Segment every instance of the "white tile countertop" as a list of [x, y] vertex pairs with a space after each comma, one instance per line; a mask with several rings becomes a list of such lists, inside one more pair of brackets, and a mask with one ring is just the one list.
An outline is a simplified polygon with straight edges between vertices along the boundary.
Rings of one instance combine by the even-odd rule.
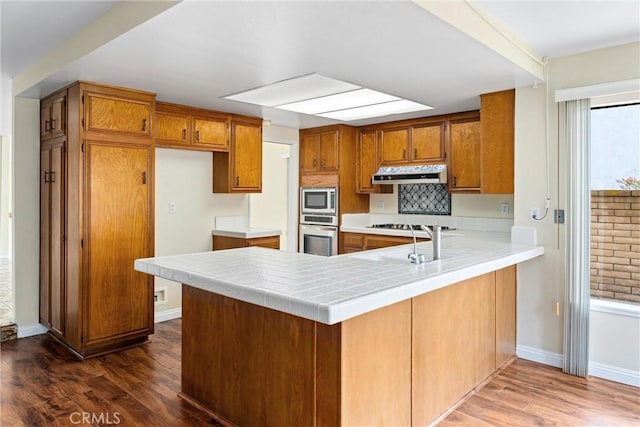
[[279, 236], [282, 234], [281, 230], [277, 229], [254, 227], [249, 226], [247, 218], [243, 216], [219, 216], [215, 218], [215, 227], [212, 231], [212, 236], [222, 236], [236, 238], [246, 239], [266, 237]]
[[[406, 245], [331, 257], [281, 251], [257, 247], [140, 259], [135, 261], [135, 270], [229, 297], [327, 324], [333, 324], [451, 284], [543, 255], [545, 249], [541, 246], [511, 243], [509, 233], [465, 232], [454, 235], [442, 235], [442, 259], [419, 265], [410, 264], [406, 257], [413, 245]], [[418, 251], [430, 259], [432, 248], [431, 241], [417, 244]]]
[[273, 229], [262, 228], [246, 227], [237, 227], [239, 228], [219, 229], [214, 229], [211, 234], [214, 236], [223, 236], [237, 238], [247, 239], [264, 237], [281, 236], [281, 230]]

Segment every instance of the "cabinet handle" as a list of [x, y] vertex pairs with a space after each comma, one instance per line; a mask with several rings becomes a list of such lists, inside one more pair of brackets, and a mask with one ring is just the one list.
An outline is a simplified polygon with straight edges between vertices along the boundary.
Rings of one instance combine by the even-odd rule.
[[456, 187], [456, 178], [454, 175], [453, 180], [453, 187]]
[[147, 129], [147, 120], [146, 118], [142, 120], [142, 131], [146, 131]]
[[47, 182], [51, 183], [54, 183], [55, 181], [55, 171], [49, 171], [49, 181]]
[[144, 172], [142, 172], [142, 184], [146, 184], [147, 182], [147, 175], [146, 171]]
[[316, 159], [314, 159], [312, 163], [312, 166], [315, 167], [316, 167], [317, 163]]
[[403, 160], [406, 159], [406, 149], [404, 149], [403, 152]]
[[239, 186], [239, 176], [236, 176], [236, 184], [234, 185]]
[[48, 130], [53, 130], [55, 127], [56, 119], [51, 119], [50, 122], [50, 129]]
[[45, 120], [45, 132], [47, 132], [51, 130], [50, 128], [50, 124], [49, 120]]
[[418, 148], [414, 149], [414, 159], [417, 159], [418, 157], [418, 151], [417, 149]]
[[186, 129], [183, 129], [182, 132], [182, 139], [185, 140], [186, 140]]
[[45, 171], [44, 176], [44, 181], [45, 183], [49, 183], [49, 171]]
[[198, 130], [196, 130], [196, 141], [199, 141], [200, 139], [200, 131]]

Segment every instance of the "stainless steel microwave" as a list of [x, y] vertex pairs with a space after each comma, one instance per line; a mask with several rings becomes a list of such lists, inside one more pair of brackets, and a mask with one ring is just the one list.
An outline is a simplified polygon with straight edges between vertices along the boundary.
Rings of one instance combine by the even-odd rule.
[[337, 216], [338, 212], [338, 187], [301, 187], [300, 193], [301, 214], [328, 215]]

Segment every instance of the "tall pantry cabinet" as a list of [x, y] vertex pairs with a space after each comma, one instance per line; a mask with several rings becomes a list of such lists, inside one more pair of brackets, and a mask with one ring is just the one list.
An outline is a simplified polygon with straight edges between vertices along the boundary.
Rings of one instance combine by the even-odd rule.
[[[41, 128], [41, 212], [40, 321], [49, 327], [52, 334], [82, 358], [135, 345], [145, 341], [153, 331], [153, 278], [133, 270], [134, 259], [153, 256], [153, 230], [154, 138], [155, 94], [80, 82], [60, 91], [42, 101], [41, 114], [51, 114], [46, 106], [52, 99], [64, 101], [55, 105], [59, 130], [54, 133]], [[49, 129], [48, 118], [42, 116], [41, 123]]]

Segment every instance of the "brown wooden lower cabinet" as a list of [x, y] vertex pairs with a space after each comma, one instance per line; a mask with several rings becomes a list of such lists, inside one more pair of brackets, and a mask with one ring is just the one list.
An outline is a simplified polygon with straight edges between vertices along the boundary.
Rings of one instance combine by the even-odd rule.
[[274, 236], [254, 238], [238, 238], [223, 236], [212, 236], [212, 250], [221, 250], [245, 247], [257, 246], [275, 249], [280, 249], [280, 236]]
[[331, 325], [324, 324], [183, 285], [183, 310], [182, 397], [220, 420], [236, 425], [253, 426], [309, 425], [324, 426], [379, 425], [393, 426], [424, 425], [434, 421], [515, 354], [515, 265], [505, 269], [483, 275]]
[[[341, 241], [343, 242], [343, 247], [341, 253], [350, 253], [382, 248], [406, 244], [413, 243], [413, 237], [393, 236], [374, 234], [355, 233], [343, 232]], [[431, 241], [427, 238], [417, 238], [416, 242]]]

